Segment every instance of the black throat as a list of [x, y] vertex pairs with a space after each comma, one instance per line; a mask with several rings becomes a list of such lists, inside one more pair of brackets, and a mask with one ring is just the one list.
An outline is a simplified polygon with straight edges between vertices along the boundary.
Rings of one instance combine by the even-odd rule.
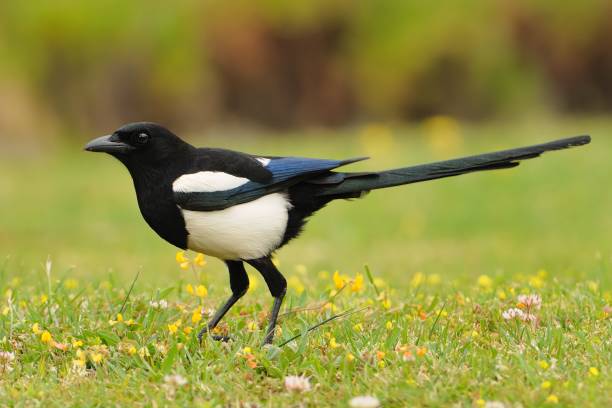
[[162, 168], [131, 162], [122, 161], [129, 170], [135, 187], [138, 204], [142, 215], [149, 226], [161, 237], [173, 245], [183, 249], [187, 249], [187, 241], [188, 233], [185, 227], [185, 222], [180, 210], [173, 200], [172, 182], [181, 174], [181, 169], [169, 165]]

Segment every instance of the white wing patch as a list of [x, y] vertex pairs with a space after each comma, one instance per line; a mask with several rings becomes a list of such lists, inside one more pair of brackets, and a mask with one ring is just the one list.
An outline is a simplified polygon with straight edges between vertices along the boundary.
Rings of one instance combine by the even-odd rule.
[[255, 259], [269, 255], [282, 241], [288, 223], [288, 211], [292, 206], [285, 193], [274, 193], [262, 197], [253, 201], [237, 205], [218, 211], [193, 211], [181, 209], [188, 233], [188, 247], [194, 251], [201, 252], [225, 260], [241, 260]]
[[227, 173], [210, 171], [204, 171], [196, 173], [187, 174], [180, 177], [173, 182], [173, 191], [178, 192], [212, 192], [229, 190], [240, 186], [250, 181], [247, 178], [237, 177]]
[[264, 167], [268, 165], [269, 164], [271, 160], [267, 158], [256, 158], [256, 160], [258, 160]]

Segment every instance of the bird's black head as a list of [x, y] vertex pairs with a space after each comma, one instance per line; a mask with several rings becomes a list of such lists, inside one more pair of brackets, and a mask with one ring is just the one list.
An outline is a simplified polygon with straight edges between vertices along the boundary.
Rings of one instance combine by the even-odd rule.
[[110, 135], [100, 137], [91, 141], [85, 146], [85, 150], [95, 152], [105, 152], [117, 158], [130, 168], [130, 164], [150, 165], [155, 166], [161, 164], [171, 156], [183, 151], [191, 146], [167, 129], [157, 124], [149, 122], [138, 122], [125, 125], [118, 129]]

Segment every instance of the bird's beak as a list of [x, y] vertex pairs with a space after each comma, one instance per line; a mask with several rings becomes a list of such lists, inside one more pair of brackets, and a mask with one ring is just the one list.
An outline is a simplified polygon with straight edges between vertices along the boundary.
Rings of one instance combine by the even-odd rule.
[[87, 151], [95, 152], [118, 153], [126, 153], [134, 149], [134, 147], [120, 141], [116, 136], [112, 135], [105, 135], [92, 140], [83, 148]]

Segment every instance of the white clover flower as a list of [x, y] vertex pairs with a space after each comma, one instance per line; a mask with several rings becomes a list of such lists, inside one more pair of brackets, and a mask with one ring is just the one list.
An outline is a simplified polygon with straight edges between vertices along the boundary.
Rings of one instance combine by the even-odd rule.
[[505, 408], [505, 404], [499, 401], [487, 401], [484, 406], [486, 408]]
[[11, 352], [0, 351], [0, 373], [4, 371], [5, 372], [11, 372], [13, 369], [12, 364], [15, 359], [15, 353]]
[[380, 401], [376, 397], [372, 396], [359, 396], [352, 398], [349, 402], [349, 406], [352, 408], [376, 408], [380, 407]]
[[519, 295], [518, 298], [519, 303], [523, 304], [528, 310], [539, 310], [541, 306], [542, 300], [540, 296], [536, 294], [530, 294], [528, 295]]
[[0, 364], [7, 364], [13, 362], [15, 358], [15, 356], [14, 352], [10, 352], [0, 351]]
[[176, 388], [186, 385], [189, 382], [184, 377], [179, 374], [174, 374], [172, 375], [168, 375], [164, 376], [164, 382], [168, 385], [172, 386]]
[[308, 377], [300, 376], [286, 376], [284, 380], [285, 387], [288, 391], [295, 392], [305, 392], [310, 391], [311, 385]]
[[526, 322], [533, 323], [534, 323], [537, 321], [537, 317], [536, 316], [532, 314], [527, 313], [523, 316], [522, 320]]
[[158, 301], [150, 301], [148, 305], [154, 309], [167, 309], [168, 305], [168, 303], [166, 300], [162, 299]]
[[525, 313], [521, 310], [517, 308], [510, 308], [502, 313], [502, 317], [506, 320], [511, 320], [516, 319], [525, 320]]

